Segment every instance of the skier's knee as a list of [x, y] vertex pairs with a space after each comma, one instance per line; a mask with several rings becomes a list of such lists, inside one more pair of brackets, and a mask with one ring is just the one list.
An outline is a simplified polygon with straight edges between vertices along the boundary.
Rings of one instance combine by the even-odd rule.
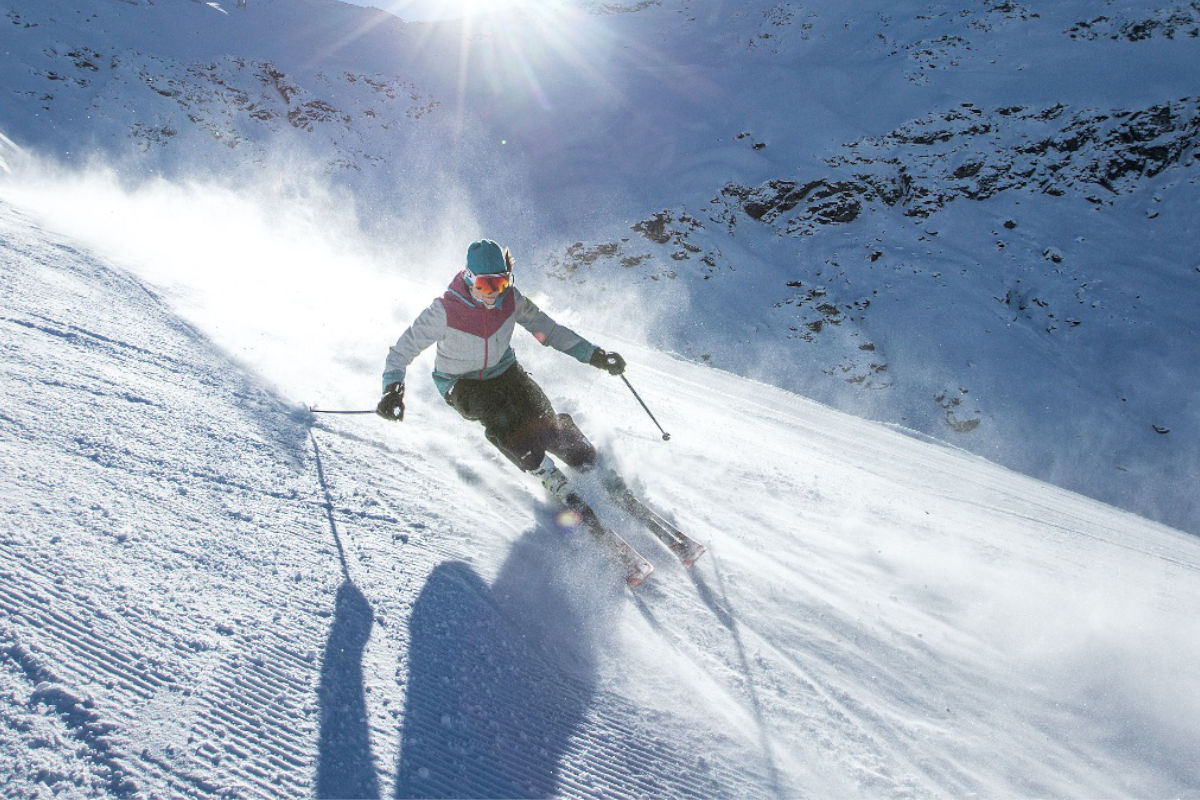
[[501, 453], [523, 471], [530, 471], [539, 468], [545, 456], [545, 449], [534, 446], [527, 446], [523, 444], [512, 445], [504, 441], [493, 432], [488, 432], [484, 435]]
[[506, 453], [521, 470], [525, 471], [532, 471], [540, 467], [545, 456], [545, 452], [539, 449], [533, 449], [525, 451], [519, 455], [512, 452]]
[[590, 468], [595, 464], [597, 455], [594, 446], [585, 440], [581, 443], [575, 444], [568, 448], [561, 448], [558, 454], [568, 466], [578, 469]]
[[595, 448], [573, 421], [570, 415], [563, 413], [559, 413], [556, 420], [556, 433], [554, 446], [550, 448], [552, 452], [561, 457], [568, 466], [575, 468], [586, 468], [595, 464], [597, 455]]

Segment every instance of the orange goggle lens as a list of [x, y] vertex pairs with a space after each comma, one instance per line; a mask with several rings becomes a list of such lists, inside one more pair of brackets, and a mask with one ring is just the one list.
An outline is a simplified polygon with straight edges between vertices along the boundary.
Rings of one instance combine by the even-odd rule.
[[472, 284], [476, 290], [482, 293], [494, 293], [502, 292], [511, 285], [511, 276], [507, 273], [491, 274], [473, 276], [472, 280]]

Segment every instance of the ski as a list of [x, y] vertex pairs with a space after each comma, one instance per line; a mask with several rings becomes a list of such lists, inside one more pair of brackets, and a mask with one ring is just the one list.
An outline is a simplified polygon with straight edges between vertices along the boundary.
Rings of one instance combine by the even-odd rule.
[[706, 551], [705, 546], [693, 539], [648, 506], [633, 493], [619, 476], [611, 473], [604, 481], [606, 488], [612, 496], [625, 510], [642, 523], [687, 567], [691, 567]]
[[630, 588], [637, 587], [653, 570], [652, 564], [639, 553], [622, 537], [603, 524], [592, 508], [574, 489], [569, 479], [548, 457], [533, 474], [539, 478], [543, 486], [568, 510], [579, 518], [579, 523], [585, 527], [595, 540], [599, 542], [624, 570], [626, 583]]

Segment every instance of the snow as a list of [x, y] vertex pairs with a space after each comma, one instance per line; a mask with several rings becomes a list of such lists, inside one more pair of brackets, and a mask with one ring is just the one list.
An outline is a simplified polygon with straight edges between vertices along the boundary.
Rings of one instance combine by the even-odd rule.
[[[0, 769], [5, 797], [1192, 797], [1200, 793], [1200, 644], [1195, 435], [1196, 165], [1186, 157], [1198, 58], [1178, 15], [1126, 3], [1102, 20], [1083, 2], [942, 13], [913, 4], [842, 11], [837, 4], [617, 4], [555, 21], [527, 8], [496, 20], [414, 26], [335, 2], [118, 3], [83, 11], [66, 2], [13, 2], [0, 153], [0, 510]], [[412, 370], [404, 424], [306, 410], [373, 406], [385, 347], [443, 286], [468, 240], [486, 233], [513, 243], [522, 287], [553, 315], [629, 361], [628, 378], [672, 437], [663, 438], [622, 382], [518, 337], [519, 358], [646, 500], [705, 543], [709, 552], [689, 571], [584, 478], [596, 510], [657, 565], [653, 576], [630, 593], [591, 540], [565, 527], [538, 483], [517, 472], [437, 397], [427, 354]], [[869, 198], [853, 223], [817, 224], [803, 206], [755, 221], [721, 187], [855, 178], [846, 158], [902, 158], [917, 186], [959, 191], [951, 173], [974, 160], [1058, 176], [1064, 197], [1019, 186], [975, 201], [958, 194], [922, 218]], [[1066, 134], [1035, 116], [1060, 101], [1089, 126], [1098, 114], [1176, 102], [1181, 125], [1151, 142], [1186, 152], [1157, 175], [1124, 173], [1101, 203], [1086, 171], [1115, 153], [1099, 121], [1083, 155], [1020, 161], [1027, 144]], [[438, 72], [466, 40], [484, 67], [514, 53], [504, 26], [534, 19], [522, 69]], [[1107, 38], [1142, 17], [1156, 21], [1149, 42]], [[950, 112], [967, 101], [991, 127], [979, 137]], [[912, 134], [941, 127], [955, 134], [924, 146]], [[657, 218], [665, 242], [630, 229]], [[317, 118], [326, 99], [354, 121]], [[312, 130], [279, 122], [303, 106]], [[542, 47], [571, 28], [576, 49]], [[1097, 54], [1084, 72], [1066, 48]], [[1096, 39], [1062, 34], [1085, 19]], [[156, 144], [147, 129], [178, 131]]]

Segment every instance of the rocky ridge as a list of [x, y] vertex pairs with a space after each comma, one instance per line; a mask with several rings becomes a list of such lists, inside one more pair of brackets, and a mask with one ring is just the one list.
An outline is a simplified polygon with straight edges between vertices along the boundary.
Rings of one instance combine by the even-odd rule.
[[[1166, 174], [1193, 183], [1200, 181], [1200, 98], [1186, 97], [1129, 109], [1072, 109], [1064, 106], [980, 108], [967, 103], [913, 120], [884, 135], [846, 143], [823, 160], [830, 171], [822, 175], [782, 176], [753, 186], [731, 182], [720, 188], [702, 210], [686, 207], [660, 210], [631, 225], [627, 237], [600, 243], [576, 242], [548, 262], [552, 274], [577, 280], [598, 269], [617, 268], [651, 282], [690, 277], [709, 280], [719, 271], [737, 271], [744, 266], [725, 254], [745, 225], [768, 226], [777, 236], [795, 239], [798, 247], [830, 228], [846, 227], [883, 214], [897, 214], [920, 226], [953, 203], [988, 200], [1004, 192], [1082, 198], [1094, 206], [1108, 205]], [[814, 252], [773, 268], [766, 278], [765, 300], [786, 330], [782, 338], [804, 344], [822, 343], [823, 372], [862, 389], [888, 389], [894, 385], [885, 350], [862, 331], [881, 284], [902, 277], [944, 287], [947, 277], [911, 259], [893, 256], [871, 227], [863, 229], [861, 260]], [[1081, 325], [1089, 312], [1098, 308], [1087, 273], [1068, 263], [1056, 243], [1049, 242], [1037, 247], [1037, 264], [1019, 264], [1012, 274], [995, 277], [993, 300], [1000, 316], [1048, 335], [1064, 334]], [[979, 407], [967, 407], [971, 389], [953, 384], [931, 395], [949, 429], [963, 434], [980, 425]], [[1007, 220], [991, 233], [1002, 251], [1017, 221]], [[935, 240], [937, 224], [925, 224], [919, 239]]]

